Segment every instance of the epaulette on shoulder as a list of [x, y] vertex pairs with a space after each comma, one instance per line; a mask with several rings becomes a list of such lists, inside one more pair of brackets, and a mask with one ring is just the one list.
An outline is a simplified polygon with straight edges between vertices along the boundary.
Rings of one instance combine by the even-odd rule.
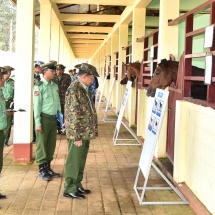
[[39, 86], [44, 82], [40, 81], [37, 81], [35, 85], [38, 86]]

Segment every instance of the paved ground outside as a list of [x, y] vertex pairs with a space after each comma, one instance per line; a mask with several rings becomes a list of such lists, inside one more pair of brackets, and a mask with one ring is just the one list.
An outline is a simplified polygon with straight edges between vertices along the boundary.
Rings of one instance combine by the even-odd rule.
[[[104, 123], [102, 120], [103, 116], [103, 112], [99, 110], [99, 137], [91, 142], [90, 148], [87, 160], [83, 184], [85, 188], [91, 189], [92, 193], [86, 196], [86, 200], [74, 200], [63, 197], [64, 183], [64, 165], [67, 153], [67, 141], [65, 136], [58, 135], [55, 156], [52, 165], [54, 171], [61, 173], [61, 178], [56, 178], [49, 182], [46, 182], [38, 178], [38, 168], [34, 161], [31, 163], [13, 163], [13, 145], [4, 148], [4, 165], [0, 181], [0, 192], [7, 195], [7, 199], [0, 201], [0, 214], [15, 215], [34, 215], [38, 214], [43, 215], [118, 215], [122, 214], [127, 215], [191, 215], [196, 214], [189, 205], [152, 205], [140, 206], [133, 188], [139, 162], [142, 146], [114, 146], [112, 139], [115, 127], [115, 123]], [[174, 201], [179, 199], [173, 191], [147, 191], [145, 197], [147, 201]], [[150, 186], [165, 186], [163, 179], [154, 171], [151, 172], [149, 183]], [[120, 136], [129, 136], [127, 131], [123, 127]], [[139, 186], [143, 186], [141, 177]], [[34, 154], [35, 152], [35, 143], [34, 145]]]

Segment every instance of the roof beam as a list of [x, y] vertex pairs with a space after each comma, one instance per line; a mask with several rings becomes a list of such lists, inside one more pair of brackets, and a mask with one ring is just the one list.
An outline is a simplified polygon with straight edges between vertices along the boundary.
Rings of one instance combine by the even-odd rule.
[[110, 33], [112, 31], [112, 27], [101, 27], [85, 26], [65, 26], [64, 29], [65, 31], [70, 32], [94, 32], [98, 33], [96, 32], [103, 33]]
[[104, 41], [102, 40], [87, 40], [73, 39], [69, 39], [70, 43], [87, 43], [96, 44], [100, 44]]
[[71, 44], [71, 47], [74, 48], [84, 48], [87, 47], [85, 48], [91, 47], [89, 48], [93, 47], [97, 48], [101, 45], [99, 44], [86, 44], [78, 43], [80, 44], [77, 43], [75, 44]]
[[107, 38], [107, 35], [99, 34], [67, 34], [67, 38], [70, 38], [75, 39], [73, 38], [78, 39], [103, 39]]
[[85, 4], [98, 5], [96, 4], [105, 5], [114, 5], [119, 6], [117, 5], [122, 6], [132, 6], [134, 4], [134, 0], [107, 0], [109, 1], [105, 0], [80, 0], [82, 1], [78, 0], [49, 0], [53, 3], [62, 4]]
[[120, 19], [120, 15], [111, 15], [95, 14], [62, 14], [60, 15], [60, 19], [61, 21], [76, 22], [118, 22]]

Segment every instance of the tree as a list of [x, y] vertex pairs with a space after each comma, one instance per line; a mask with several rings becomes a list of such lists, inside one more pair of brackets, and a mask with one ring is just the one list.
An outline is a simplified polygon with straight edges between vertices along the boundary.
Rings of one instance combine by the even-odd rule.
[[7, 51], [15, 51], [15, 46], [16, 22], [16, 8], [10, 0], [0, 0], [0, 50]]

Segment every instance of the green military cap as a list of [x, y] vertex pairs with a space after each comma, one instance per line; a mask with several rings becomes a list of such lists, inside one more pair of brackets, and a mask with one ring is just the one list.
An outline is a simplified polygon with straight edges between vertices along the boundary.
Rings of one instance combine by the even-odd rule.
[[52, 62], [48, 62], [50, 63], [43, 64], [40, 66], [42, 69], [43, 72], [45, 69], [51, 69], [55, 70], [56, 68], [55, 64]]
[[0, 67], [0, 75], [7, 74], [7, 69], [3, 67]]
[[99, 75], [96, 70], [96, 69], [93, 65], [85, 63], [81, 63], [83, 64], [79, 64], [74, 67], [88, 74], [93, 75], [97, 77], [99, 77]]
[[61, 64], [57, 64], [56, 67], [57, 70], [65, 69], [66, 67], [65, 66]]
[[11, 71], [15, 70], [13, 67], [9, 66], [4, 66], [4, 67], [7, 71]]
[[53, 60], [48, 61], [51, 63], [54, 63], [55, 67], [57, 65], [57, 61]]

